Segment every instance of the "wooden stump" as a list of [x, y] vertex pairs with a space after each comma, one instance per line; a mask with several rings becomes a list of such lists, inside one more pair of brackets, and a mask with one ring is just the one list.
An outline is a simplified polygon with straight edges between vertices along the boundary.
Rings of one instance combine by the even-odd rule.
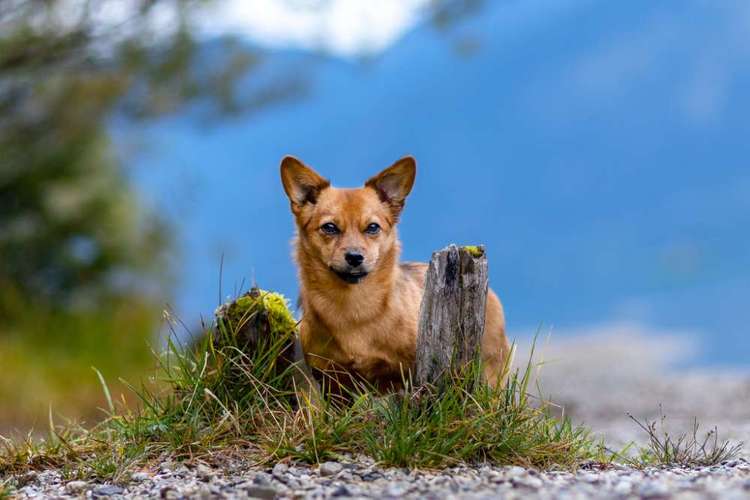
[[243, 360], [256, 360], [260, 358], [259, 352], [269, 351], [274, 354], [265, 361], [274, 365], [274, 373], [281, 374], [295, 362], [295, 340], [296, 322], [287, 307], [286, 301], [281, 295], [261, 290], [253, 287], [251, 290], [233, 301], [222, 305], [215, 312], [216, 325], [214, 333], [214, 347], [233, 349], [244, 354]]
[[433, 254], [427, 273], [419, 321], [415, 367], [415, 381], [418, 385], [431, 384], [439, 386], [446, 375], [460, 370], [479, 356], [484, 329], [487, 293], [488, 289], [488, 265], [483, 246], [475, 247], [461, 247], [452, 245]]

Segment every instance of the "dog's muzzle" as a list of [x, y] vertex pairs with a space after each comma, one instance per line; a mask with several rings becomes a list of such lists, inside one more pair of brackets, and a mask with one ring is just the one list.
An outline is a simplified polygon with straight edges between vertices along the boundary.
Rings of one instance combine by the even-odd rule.
[[341, 271], [331, 267], [330, 269], [341, 279], [346, 282], [350, 284], [357, 284], [363, 280], [369, 273], [365, 271], [359, 270], [361, 271]]

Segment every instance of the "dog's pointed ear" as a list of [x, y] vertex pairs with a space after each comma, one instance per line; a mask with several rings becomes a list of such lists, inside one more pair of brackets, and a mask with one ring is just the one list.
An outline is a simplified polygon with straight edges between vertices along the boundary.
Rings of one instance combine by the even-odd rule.
[[397, 218], [403, 208], [405, 201], [413, 186], [416, 174], [416, 162], [414, 158], [410, 156], [406, 156], [397, 161], [392, 165], [367, 181], [364, 186], [374, 189], [384, 203], [388, 204]]
[[315, 204], [321, 191], [330, 186], [330, 182], [312, 169], [293, 156], [287, 156], [282, 159], [280, 167], [281, 178], [284, 189], [291, 202], [292, 210], [295, 214], [307, 203]]

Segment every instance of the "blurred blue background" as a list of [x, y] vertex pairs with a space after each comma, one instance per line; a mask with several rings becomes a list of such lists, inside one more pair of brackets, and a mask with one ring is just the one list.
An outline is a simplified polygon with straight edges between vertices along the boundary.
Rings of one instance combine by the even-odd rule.
[[[0, 434], [48, 427], [49, 413], [93, 423], [106, 402], [91, 365], [100, 370], [114, 393], [130, 394], [122, 380], [136, 382], [153, 374], [154, 356], [173, 327], [183, 339], [200, 334], [218, 304], [254, 285], [283, 292], [295, 303], [298, 290], [290, 243], [295, 227], [278, 175], [281, 157], [294, 154], [340, 186], [356, 186], [406, 154], [416, 156], [419, 173], [400, 225], [405, 259], [424, 261], [449, 243], [487, 245], [491, 283], [506, 305], [509, 335], [525, 348], [536, 331], [569, 345], [595, 368], [619, 357], [674, 365], [748, 370], [750, 309], [750, 141], [750, 1], [684, 0], [680, 2], [565, 0], [273, 0], [15, 0], [0, 10], [0, 367]], [[627, 369], [643, 374], [644, 361]]]
[[[406, 153], [418, 158], [418, 178], [400, 226], [406, 260], [424, 260], [448, 242], [487, 244], [493, 286], [506, 304], [510, 336], [523, 336], [543, 325], [565, 331], [625, 322], [695, 336], [701, 344], [698, 364], [743, 363], [750, 352], [747, 328], [750, 317], [750, 178], [747, 116], [750, 110], [750, 3], [744, 1], [610, 2], [549, 0], [476, 2], [445, 23], [419, 16], [394, 42], [364, 55], [271, 44], [263, 71], [305, 82], [299, 96], [267, 110], [216, 123], [180, 114], [146, 126], [112, 123], [122, 151], [141, 143], [131, 176], [150, 204], [165, 213], [177, 231], [175, 309], [190, 325], [211, 314], [218, 300], [253, 282], [296, 298], [296, 274], [290, 255], [293, 223], [277, 172], [282, 155], [295, 154], [340, 186], [356, 186]], [[263, 40], [248, 36], [243, 43], [262, 46]], [[223, 255], [223, 289], [219, 291], [220, 263]]]

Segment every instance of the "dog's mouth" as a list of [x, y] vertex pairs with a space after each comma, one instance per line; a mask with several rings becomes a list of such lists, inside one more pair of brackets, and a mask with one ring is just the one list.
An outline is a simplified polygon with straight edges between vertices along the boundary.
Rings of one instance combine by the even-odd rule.
[[358, 271], [354, 272], [350, 271], [340, 271], [335, 269], [331, 266], [331, 270], [341, 279], [346, 282], [350, 284], [357, 284], [363, 280], [369, 273], [364, 271]]

